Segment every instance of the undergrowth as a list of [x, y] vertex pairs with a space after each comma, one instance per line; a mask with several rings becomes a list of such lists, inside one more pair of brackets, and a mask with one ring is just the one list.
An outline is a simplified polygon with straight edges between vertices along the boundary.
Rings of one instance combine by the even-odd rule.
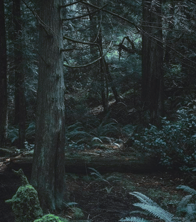
[[196, 119], [195, 110], [185, 107], [185, 108], [178, 110], [176, 116], [176, 121], [172, 122], [165, 118], [162, 119], [162, 128], [158, 129], [156, 126], [152, 125], [148, 128], [143, 129], [138, 132], [135, 132], [132, 138], [134, 142], [133, 144], [134, 148], [150, 154], [150, 155], [155, 156], [159, 159], [161, 164], [166, 166], [169, 168], [179, 168], [183, 170], [187, 170], [195, 167], [196, 153]]
[[[131, 192], [130, 194], [136, 197], [141, 201], [138, 203], [133, 204], [133, 205], [142, 209], [142, 211], [135, 211], [131, 212], [131, 214], [140, 213], [138, 214], [152, 215], [157, 218], [166, 222], [191, 222], [196, 221], [196, 190], [189, 187], [187, 186], [181, 185], [177, 187], [177, 188], [189, 193], [189, 194], [182, 198], [182, 200], [178, 202], [175, 213], [171, 213], [165, 210], [161, 207], [155, 202], [151, 199], [145, 195], [139, 192]], [[119, 220], [122, 222], [150, 222], [149, 220], [136, 216], [132, 216]]]

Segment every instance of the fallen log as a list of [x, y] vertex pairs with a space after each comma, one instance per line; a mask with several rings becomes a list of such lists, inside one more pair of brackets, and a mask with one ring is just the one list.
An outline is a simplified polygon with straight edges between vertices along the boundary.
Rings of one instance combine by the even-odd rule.
[[[66, 172], [72, 173], [85, 174], [89, 172], [89, 167], [97, 170], [101, 173], [118, 172], [144, 173], [154, 172], [160, 168], [157, 162], [153, 158], [147, 157], [137, 158], [131, 155], [122, 156], [118, 155], [111, 156], [104, 156], [98, 155], [94, 153], [80, 153], [82, 154], [65, 153], [65, 168]], [[32, 154], [24, 155], [26, 154], [21, 154], [14, 157], [7, 158], [4, 162], [8, 169], [12, 169], [17, 170], [21, 168], [26, 172], [30, 173], [32, 168], [33, 156]]]

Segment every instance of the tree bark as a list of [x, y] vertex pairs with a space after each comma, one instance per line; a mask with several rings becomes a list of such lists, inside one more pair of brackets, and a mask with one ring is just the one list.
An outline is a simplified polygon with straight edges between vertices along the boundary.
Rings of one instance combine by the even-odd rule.
[[0, 1], [0, 25], [1, 29], [0, 36], [0, 102], [1, 106], [0, 117], [0, 146], [6, 145], [5, 144], [6, 139], [7, 115], [7, 64], [6, 45], [6, 34], [5, 25], [4, 6], [4, 0]]
[[15, 36], [14, 43], [14, 59], [15, 79], [15, 124], [18, 125], [19, 131], [19, 137], [18, 148], [21, 149], [25, 148], [24, 143], [25, 145], [25, 126], [26, 116], [25, 95], [25, 77], [24, 73], [23, 68], [22, 41], [22, 35], [21, 18], [21, 14], [20, 7], [21, 3], [20, 0], [13, 0], [13, 14], [14, 34], [14, 38]]
[[162, 33], [162, 25], [161, 8], [162, 0], [155, 1], [149, 0], [143, 0], [143, 17], [142, 40], [142, 99], [144, 106], [150, 113], [150, 123], [157, 125], [159, 121], [159, 117], [161, 116], [163, 108], [163, 59]]
[[62, 45], [62, 22], [60, 18], [60, 11], [59, 7], [61, 3], [61, 0], [44, 0], [40, 2], [40, 10], [39, 53], [40, 57], [39, 66], [38, 92], [37, 103], [36, 130], [36, 141], [32, 171], [32, 183], [38, 192], [42, 208], [46, 211], [46, 209], [53, 210], [59, 209], [62, 207], [65, 193], [65, 172], [64, 167], [65, 161], [64, 157], [65, 139], [65, 117], [64, 94], [63, 58], [61, 53]]

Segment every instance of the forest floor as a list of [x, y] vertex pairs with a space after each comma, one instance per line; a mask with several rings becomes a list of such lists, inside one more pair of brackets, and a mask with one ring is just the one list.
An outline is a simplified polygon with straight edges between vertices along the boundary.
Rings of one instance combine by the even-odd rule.
[[[176, 187], [181, 184], [186, 184], [186, 181], [181, 177], [179, 172], [159, 172], [147, 174], [117, 173], [110, 173], [102, 175], [92, 169], [92, 173], [87, 175], [67, 174], [67, 189], [69, 193], [69, 201], [77, 203], [76, 207], [78, 207], [82, 209], [85, 215], [84, 219], [88, 219], [93, 222], [116, 222], [123, 218], [128, 217], [133, 210], [137, 210], [137, 208], [133, 206], [134, 203], [139, 202], [135, 197], [129, 194], [130, 192], [137, 191], [146, 195], [159, 204], [166, 210], [171, 212], [175, 212], [176, 204], [185, 194], [181, 190], [177, 190]], [[10, 206], [4, 203], [5, 200], [11, 198], [20, 185], [20, 180], [10, 172], [0, 176], [0, 222], [14, 222], [14, 217]], [[60, 214], [62, 217], [68, 216], [67, 211]], [[151, 216], [150, 221], [161, 221], [152, 217]]]
[[[76, 202], [78, 207], [82, 209], [86, 217], [87, 218], [94, 222], [117, 222], [122, 218], [129, 217], [131, 211], [138, 210], [133, 204], [140, 201], [129, 193], [135, 191], [143, 193], [159, 204], [164, 209], [175, 213], [176, 203], [181, 200], [184, 195], [182, 191], [176, 189], [177, 186], [185, 183], [183, 179], [179, 177], [178, 173], [159, 172], [159, 173], [144, 174], [120, 173], [114, 173], [101, 176], [92, 177], [88, 175], [82, 176], [73, 175], [73, 174], [68, 175], [67, 182], [68, 189], [70, 193], [70, 202]], [[152, 221], [162, 221], [151, 217], [146, 217]]]
[[[94, 222], [116, 222], [123, 218], [129, 217], [131, 211], [140, 210], [132, 205], [140, 201], [129, 193], [136, 191], [146, 195], [159, 204], [164, 209], [174, 214], [178, 201], [179, 202], [186, 194], [182, 191], [175, 188], [179, 185], [189, 185], [191, 186], [189, 182], [181, 172], [172, 171], [170, 172], [153, 170], [154, 172], [142, 174], [127, 173], [112, 172], [108, 173], [106, 168], [105, 174], [99, 173], [95, 168], [85, 174], [67, 173], [66, 188], [69, 193], [69, 203], [77, 203], [75, 206], [81, 208], [85, 215], [84, 219]], [[20, 185], [20, 181], [10, 170], [2, 174], [0, 169], [0, 222], [14, 222], [14, 217], [11, 208], [8, 204], [5, 204], [5, 200], [9, 199], [13, 196]], [[116, 104], [112, 103], [110, 104], [112, 109], [111, 116], [120, 123], [125, 124], [133, 121], [133, 119], [139, 121], [140, 115], [133, 108], [124, 106], [124, 100], [123, 103]], [[125, 152], [113, 146], [104, 150], [100, 149], [88, 150], [87, 153], [94, 156], [99, 154], [100, 158], [108, 155], [114, 156]], [[92, 110], [93, 115], [101, 115], [102, 111], [102, 107], [100, 106]], [[63, 217], [72, 216], [67, 214], [67, 209], [59, 214]], [[149, 221], [159, 222], [159, 219], [152, 217], [148, 217]], [[30, 173], [27, 169], [26, 177], [30, 178]], [[80, 155], [86, 155], [82, 151]], [[118, 108], [120, 104], [122, 107]]]

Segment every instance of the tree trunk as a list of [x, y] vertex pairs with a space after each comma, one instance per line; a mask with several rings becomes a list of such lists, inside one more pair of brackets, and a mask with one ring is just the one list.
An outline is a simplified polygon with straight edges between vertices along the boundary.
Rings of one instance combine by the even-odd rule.
[[0, 102], [1, 106], [0, 117], [0, 146], [1, 146], [5, 145], [6, 137], [6, 122], [7, 116], [7, 65], [6, 46], [6, 35], [5, 26], [4, 7], [4, 0], [0, 1], [0, 25], [1, 29], [0, 36]]
[[37, 101], [36, 132], [36, 141], [32, 171], [32, 184], [34, 185], [38, 192], [42, 207], [46, 212], [46, 209], [53, 210], [60, 209], [63, 203], [65, 190], [64, 150], [65, 146], [65, 118], [64, 95], [63, 57], [59, 50], [62, 48], [62, 23], [60, 19], [60, 12], [59, 8], [61, 1], [59, 0], [44, 0], [40, 2], [40, 15], [39, 50], [40, 59], [39, 64], [38, 96]]
[[150, 113], [150, 122], [157, 125], [159, 121], [159, 117], [161, 116], [163, 108], [163, 96], [162, 98], [163, 90], [163, 57], [162, 34], [162, 28], [161, 5], [161, 0], [153, 1], [143, 0], [143, 19], [142, 42], [142, 99], [144, 106]]
[[21, 23], [20, 0], [13, 0], [13, 13], [14, 33], [14, 38], [15, 36], [14, 43], [14, 58], [15, 78], [15, 124], [18, 125], [19, 129], [19, 137], [18, 148], [22, 149], [26, 147], [24, 145], [25, 139], [25, 123], [26, 117], [25, 119], [26, 114], [25, 97], [25, 77], [23, 69], [22, 42], [22, 30]]

